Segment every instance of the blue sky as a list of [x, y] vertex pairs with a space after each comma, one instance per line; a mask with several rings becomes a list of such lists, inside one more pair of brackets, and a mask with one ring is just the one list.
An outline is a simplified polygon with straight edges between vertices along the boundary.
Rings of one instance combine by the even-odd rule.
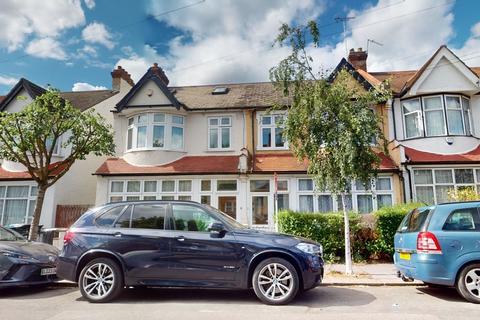
[[377, 71], [419, 68], [441, 44], [447, 44], [469, 65], [480, 66], [480, 2], [475, 0], [374, 0], [370, 1], [296, 0], [143, 0], [139, 1], [113, 0], [3, 0], [0, 4], [0, 71], [0, 94], [5, 94], [21, 76], [43, 86], [51, 85], [64, 91], [109, 88], [111, 84], [110, 71], [117, 65], [122, 65], [137, 80], [153, 62], [158, 62], [165, 70], [172, 84], [182, 85], [258, 81], [268, 81], [268, 69], [288, 53], [288, 48], [272, 48], [271, 43], [281, 22], [300, 24], [314, 18], [321, 26], [321, 46], [308, 48], [317, 68], [328, 69], [334, 67], [346, 53], [342, 35], [342, 25], [334, 22], [334, 17], [347, 15], [356, 18], [348, 22], [347, 47], [366, 47], [367, 39], [372, 39], [384, 45], [369, 45], [368, 69]]

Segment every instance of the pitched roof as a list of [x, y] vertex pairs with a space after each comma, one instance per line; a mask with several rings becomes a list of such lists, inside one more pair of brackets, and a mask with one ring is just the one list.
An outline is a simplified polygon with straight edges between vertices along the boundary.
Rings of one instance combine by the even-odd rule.
[[120, 158], [112, 158], [108, 159], [99, 167], [95, 173], [97, 175], [158, 175], [193, 174], [233, 174], [238, 172], [239, 156], [185, 156], [168, 164], [156, 166], [136, 166], [131, 164]]
[[4, 100], [5, 96], [0, 96], [0, 103]]
[[468, 152], [461, 154], [441, 154], [433, 153], [422, 151], [407, 147], [404, 147], [407, 160], [406, 164], [450, 164], [454, 163], [457, 164], [480, 163], [480, 145], [474, 149]]
[[[118, 93], [118, 92], [110, 90], [97, 90], [93, 91], [60, 92], [61, 97], [71, 102], [74, 107], [83, 111], [95, 105], [104, 100], [109, 98]], [[0, 97], [0, 111], [3, 111], [6, 107], [18, 94], [23, 89], [25, 89], [31, 98], [34, 99], [47, 91], [45, 89], [22, 77], [18, 82], [2, 100]]]
[[[28, 171], [9, 171], [0, 166], [0, 181], [11, 180], [32, 180], [32, 177]], [[52, 172], [50, 176], [53, 177], [60, 173], [66, 165], [59, 162], [57, 162], [55, 163], [50, 164], [50, 169], [55, 168], [53, 167], [58, 166]]]
[[381, 82], [377, 80], [374, 77], [370, 76], [367, 72], [360, 69], [355, 69], [351, 63], [344, 58], [340, 62], [332, 72], [328, 78], [328, 81], [333, 81], [339, 72], [343, 69], [347, 70], [353, 77], [355, 79], [366, 89], [364, 90], [369, 90], [373, 88]]

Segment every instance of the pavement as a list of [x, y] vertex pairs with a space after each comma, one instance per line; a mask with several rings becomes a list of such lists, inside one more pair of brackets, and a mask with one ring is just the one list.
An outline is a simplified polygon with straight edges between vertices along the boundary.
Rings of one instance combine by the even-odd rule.
[[480, 319], [480, 310], [479, 305], [468, 303], [460, 298], [454, 289], [433, 289], [423, 286], [330, 286], [321, 286], [300, 295], [288, 306], [270, 306], [260, 303], [251, 290], [237, 291], [178, 289], [158, 289], [146, 288], [125, 290], [117, 300], [107, 304], [92, 304], [84, 300], [77, 288], [69, 287], [25, 288], [6, 289], [0, 291], [0, 320], [85, 320], [106, 320], [113, 319], [118, 320], [147, 319], [176, 320], [191, 319], [200, 320], [223, 319], [233, 320], [258, 319], [293, 320], [344, 319], [367, 320], [410, 319], [415, 320]]

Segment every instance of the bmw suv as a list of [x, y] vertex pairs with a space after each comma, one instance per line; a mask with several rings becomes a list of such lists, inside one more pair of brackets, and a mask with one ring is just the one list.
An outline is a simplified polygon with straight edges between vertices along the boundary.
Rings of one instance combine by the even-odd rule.
[[153, 287], [180, 287], [246, 289], [252, 288], [259, 299], [267, 304], [287, 304], [300, 292], [314, 287], [321, 282], [324, 272], [321, 245], [312, 241], [288, 235], [248, 229], [227, 215], [212, 207], [189, 201], [139, 201], [113, 203], [92, 209], [82, 215], [66, 233], [64, 239], [64, 246], [59, 258], [57, 273], [59, 277], [78, 283], [82, 296], [90, 302], [107, 302], [117, 297], [124, 287], [148, 286]]

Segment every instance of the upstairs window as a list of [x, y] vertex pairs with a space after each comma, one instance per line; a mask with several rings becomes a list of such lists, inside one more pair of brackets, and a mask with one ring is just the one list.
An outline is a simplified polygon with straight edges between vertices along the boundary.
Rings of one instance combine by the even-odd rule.
[[208, 120], [209, 135], [208, 136], [208, 148], [212, 150], [223, 149], [231, 149], [231, 117], [209, 117]]
[[470, 109], [470, 104], [467, 98], [457, 95], [439, 95], [435, 96], [428, 96], [402, 101], [402, 110], [403, 114], [405, 138], [407, 139], [425, 136], [427, 137], [451, 135], [471, 135], [472, 131]]
[[283, 149], [287, 148], [285, 140], [283, 136], [283, 123], [285, 119], [285, 114], [270, 114], [268, 115], [261, 115], [259, 121], [260, 119], [259, 134], [259, 149]]
[[177, 115], [171, 115], [163, 113], [146, 113], [134, 116], [128, 119], [127, 140], [127, 150], [136, 149], [158, 149], [181, 150], [184, 148], [184, 117]]

